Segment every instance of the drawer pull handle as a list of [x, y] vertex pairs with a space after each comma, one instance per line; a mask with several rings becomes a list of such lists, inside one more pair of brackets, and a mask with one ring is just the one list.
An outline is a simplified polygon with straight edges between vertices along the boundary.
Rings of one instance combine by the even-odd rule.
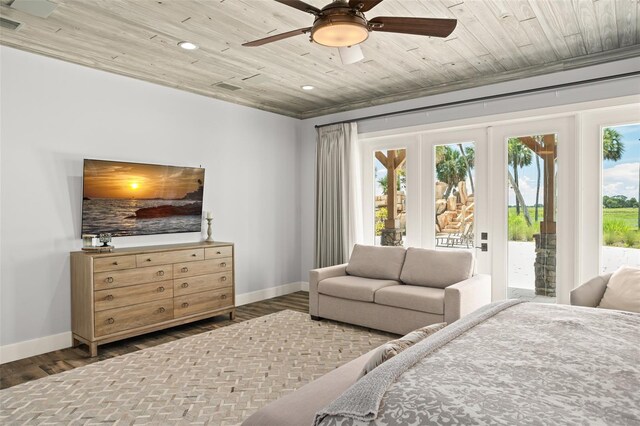
[[221, 253], [221, 251], [217, 251], [216, 254], [220, 255]]
[[190, 285], [186, 282], [185, 282], [181, 285], [182, 288], [186, 288]]
[[107, 321], [108, 324], [114, 324], [115, 321], [114, 318], [108, 318]]
[[220, 279], [220, 281], [224, 281], [223, 282], [227, 280], [227, 277], [226, 276], [222, 276]]
[[194, 253], [190, 256], [195, 257], [197, 257], [197, 255], [198, 254]]
[[147, 262], [151, 262], [151, 258], [147, 258], [146, 260]]
[[223, 262], [221, 263], [220, 264], [221, 267], [226, 267], [226, 265], [227, 267], [226, 262]]
[[188, 267], [183, 267], [182, 269], [181, 267], [181, 272], [185, 273], [188, 272]]
[[113, 283], [114, 280], [113, 277], [107, 277], [106, 280], [107, 283]]
[[158, 309], [159, 313], [163, 313], [165, 312], [165, 308], [163, 307], [161, 307]]
[[119, 262], [115, 261], [114, 260], [113, 265], [117, 265], [116, 266], [119, 264], [117, 263]]
[[164, 292], [165, 290], [165, 288], [161, 286], [161, 287], [158, 288], [158, 292]]
[[163, 270], [160, 270], [158, 273], [159, 276], [164, 276], [164, 274], [165, 274]]
[[222, 296], [221, 294], [221, 299], [226, 299], [227, 297], [226, 293], [225, 295], [224, 293]]
[[111, 301], [115, 298], [114, 297], [113, 295], [107, 295], [105, 298], [105, 300], [110, 301]]
[[182, 308], [187, 308], [189, 305], [189, 303], [185, 302], [181, 304]]

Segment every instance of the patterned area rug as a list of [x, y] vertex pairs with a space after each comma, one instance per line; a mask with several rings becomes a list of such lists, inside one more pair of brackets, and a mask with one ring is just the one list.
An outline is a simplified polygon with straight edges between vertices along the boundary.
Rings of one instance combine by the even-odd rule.
[[308, 314], [287, 310], [107, 360], [23, 384], [0, 391], [0, 424], [139, 424], [204, 424], [227, 425], [238, 424], [259, 408], [391, 339], [393, 335], [329, 321], [312, 321]]

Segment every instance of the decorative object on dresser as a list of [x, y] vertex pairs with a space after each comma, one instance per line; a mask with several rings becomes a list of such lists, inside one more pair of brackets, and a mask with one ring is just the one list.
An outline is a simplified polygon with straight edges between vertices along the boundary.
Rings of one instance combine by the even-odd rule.
[[215, 243], [200, 242], [193, 243], [117, 249], [110, 253], [71, 252], [72, 331], [75, 347], [82, 342], [88, 345], [91, 356], [96, 356], [98, 345], [218, 315], [227, 314], [233, 319], [235, 311], [234, 260], [234, 247], [232, 243], [219, 242]]
[[206, 242], [214, 242], [214, 240], [212, 236], [212, 224], [213, 216], [211, 211], [206, 212], [207, 230], [207, 237]]

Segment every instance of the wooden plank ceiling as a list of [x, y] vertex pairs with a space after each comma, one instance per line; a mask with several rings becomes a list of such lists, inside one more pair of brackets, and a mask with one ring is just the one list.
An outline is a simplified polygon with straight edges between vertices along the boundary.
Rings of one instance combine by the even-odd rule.
[[[374, 32], [362, 46], [366, 60], [352, 65], [341, 65], [337, 50], [313, 44], [303, 35], [259, 47], [247, 48], [240, 45], [247, 41], [311, 25], [313, 16], [269, 0], [53, 0], [59, 7], [47, 18], [39, 18], [8, 7], [14, 0], [0, 0], [0, 16], [23, 23], [18, 31], [1, 29], [0, 42], [5, 45], [200, 94], [299, 118], [304, 118], [578, 67], [640, 55], [640, 0], [386, 0], [367, 14], [368, 19], [377, 16], [415, 16], [459, 19], [457, 29], [446, 39]], [[197, 51], [185, 51], [176, 46], [183, 39], [200, 45]], [[308, 0], [313, 6], [322, 7], [329, 0]], [[300, 90], [302, 85], [314, 85], [316, 89], [309, 92]], [[221, 87], [220, 82], [241, 88], [234, 91]]]

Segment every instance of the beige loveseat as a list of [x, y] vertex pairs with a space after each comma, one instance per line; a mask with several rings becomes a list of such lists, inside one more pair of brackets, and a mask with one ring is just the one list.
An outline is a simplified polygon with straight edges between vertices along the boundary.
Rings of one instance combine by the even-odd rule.
[[424, 325], [442, 322], [451, 323], [482, 306], [491, 302], [491, 281], [489, 275], [473, 275], [474, 258], [472, 252], [459, 250], [435, 250], [395, 247], [380, 247], [355, 245], [349, 263], [310, 271], [309, 290], [309, 312], [313, 319], [330, 319], [400, 334], [405, 334]]

